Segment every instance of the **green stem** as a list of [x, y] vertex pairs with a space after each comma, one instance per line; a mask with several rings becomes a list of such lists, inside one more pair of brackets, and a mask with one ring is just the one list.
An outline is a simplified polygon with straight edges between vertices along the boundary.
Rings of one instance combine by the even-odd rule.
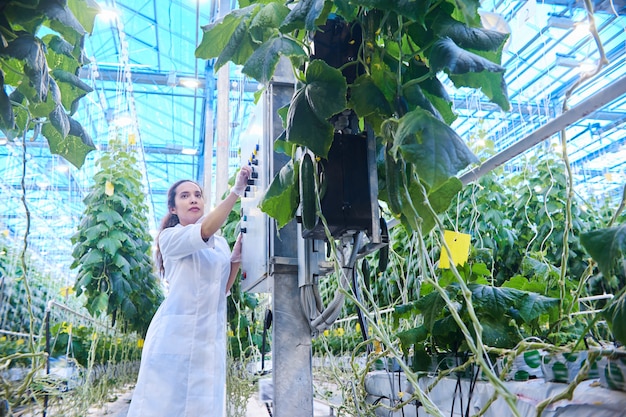
[[[497, 376], [490, 365], [485, 359], [484, 345], [482, 341], [482, 327], [473, 307], [471, 296], [471, 292], [463, 279], [458, 272], [453, 262], [450, 262], [451, 270], [455, 278], [461, 289], [461, 292], [466, 302], [467, 311], [470, 318], [471, 324], [476, 334], [476, 339], [473, 338], [464, 322], [454, 307], [445, 290], [433, 280], [432, 285], [444, 300], [452, 316], [464, 335], [467, 344], [470, 350], [475, 356], [475, 360], [480, 366], [485, 376], [492, 384], [497, 393], [502, 396], [509, 406], [513, 415], [519, 417], [520, 415], [516, 405], [517, 398], [506, 388], [501, 380]], [[420, 182], [421, 191], [424, 197], [424, 203], [427, 208], [435, 220], [443, 247], [442, 250], [446, 250], [450, 259], [453, 259], [451, 252], [443, 237], [444, 226], [437, 214], [432, 207], [429, 202], [426, 190]], [[421, 244], [425, 254], [426, 250], [425, 245], [422, 238]]]

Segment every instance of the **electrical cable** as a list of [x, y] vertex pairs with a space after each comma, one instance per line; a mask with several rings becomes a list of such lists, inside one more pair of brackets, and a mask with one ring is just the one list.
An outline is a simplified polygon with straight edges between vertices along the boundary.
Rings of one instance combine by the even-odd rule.
[[[335, 321], [341, 312], [345, 299], [345, 295], [338, 289], [334, 298], [329, 304], [315, 319], [311, 321], [311, 327], [317, 331], [322, 331], [328, 329]], [[356, 263], [358, 253], [362, 244], [364, 232], [360, 231], [354, 238], [352, 249], [347, 261], [342, 267], [339, 283], [340, 289], [348, 288], [350, 284], [348, 280], [348, 271], [352, 272]], [[345, 260], [345, 254], [342, 253], [343, 260]]]
[[273, 320], [273, 316], [270, 308], [267, 308], [265, 316], [262, 336], [261, 357], [261, 371], [260, 375], [264, 375], [269, 372], [265, 372], [264, 366], [265, 366], [266, 341], [267, 337], [267, 331], [271, 325]]

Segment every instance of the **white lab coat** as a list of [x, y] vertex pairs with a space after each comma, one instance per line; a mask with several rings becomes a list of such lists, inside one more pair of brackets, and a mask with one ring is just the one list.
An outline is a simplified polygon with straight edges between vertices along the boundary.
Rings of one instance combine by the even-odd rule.
[[225, 416], [226, 380], [226, 300], [225, 291], [230, 269], [230, 248], [222, 236], [212, 236], [206, 243], [201, 239], [200, 222], [184, 227], [180, 225], [165, 229], [160, 233], [159, 241], [165, 269], [165, 277], [169, 283], [169, 293], [155, 315], [149, 327], [144, 345], [138, 379], [127, 417], [221, 417]]

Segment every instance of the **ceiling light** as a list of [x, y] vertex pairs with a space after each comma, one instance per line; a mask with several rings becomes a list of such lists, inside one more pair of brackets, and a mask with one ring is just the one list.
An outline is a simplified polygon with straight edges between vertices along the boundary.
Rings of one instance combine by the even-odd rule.
[[575, 23], [572, 19], [566, 17], [560, 16], [551, 16], [548, 18], [547, 25], [550, 27], [562, 29], [570, 29], [574, 27]]
[[199, 87], [200, 83], [197, 79], [181, 79], [180, 81], [180, 85], [186, 87], [191, 88], [195, 88]]
[[119, 16], [117, 11], [113, 9], [108, 9], [104, 8], [96, 15], [104, 22], [115, 22], [118, 18]]
[[191, 148], [184, 148], [181, 150], [181, 154], [188, 155], [197, 155], [198, 152], [197, 149]]
[[121, 128], [122, 127], [126, 127], [132, 124], [133, 120], [128, 114], [120, 114], [113, 119], [112, 122], [113, 125]]

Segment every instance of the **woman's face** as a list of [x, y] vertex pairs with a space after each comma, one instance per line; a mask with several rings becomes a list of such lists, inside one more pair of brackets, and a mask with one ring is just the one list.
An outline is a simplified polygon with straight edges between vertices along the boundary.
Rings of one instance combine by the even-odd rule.
[[170, 212], [177, 215], [181, 225], [185, 226], [196, 222], [204, 213], [204, 202], [201, 189], [194, 182], [183, 182], [176, 188], [175, 203], [175, 207], [170, 209]]

